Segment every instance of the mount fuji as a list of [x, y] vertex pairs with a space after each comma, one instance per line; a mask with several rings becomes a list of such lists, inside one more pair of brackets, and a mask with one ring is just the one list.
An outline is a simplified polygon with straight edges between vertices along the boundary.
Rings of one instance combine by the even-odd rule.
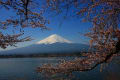
[[56, 34], [52, 34], [54, 35], [51, 35], [48, 37], [35, 43], [35, 44], [25, 47], [13, 49], [13, 50], [2, 51], [1, 50], [0, 55], [23, 55], [38, 54], [44, 54], [48, 53], [46, 54], [55, 53], [61, 53], [59, 54], [78, 52], [85, 51], [90, 47], [84, 44], [74, 43], [73, 42], [62, 37]]

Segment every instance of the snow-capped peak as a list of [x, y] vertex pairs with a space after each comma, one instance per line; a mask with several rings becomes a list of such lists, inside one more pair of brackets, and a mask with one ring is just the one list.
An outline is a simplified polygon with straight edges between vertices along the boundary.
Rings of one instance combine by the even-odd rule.
[[54, 35], [51, 35], [48, 37], [36, 43], [39, 44], [50, 44], [58, 42], [61, 43], [72, 43], [72, 42], [66, 39], [65, 39], [62, 37], [56, 34], [52, 34]]

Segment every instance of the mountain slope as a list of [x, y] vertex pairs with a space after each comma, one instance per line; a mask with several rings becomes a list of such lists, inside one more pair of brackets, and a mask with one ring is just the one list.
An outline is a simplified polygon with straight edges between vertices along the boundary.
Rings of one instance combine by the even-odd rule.
[[35, 44], [27, 47], [19, 48], [12, 50], [4, 51], [0, 52], [0, 54], [9, 54], [7, 55], [12, 54], [25, 54], [23, 55], [30, 54], [36, 54], [40, 53], [38, 54], [45, 53], [69, 53], [76, 52], [87, 51], [88, 47], [88, 46], [83, 44], [79, 44], [71, 43], [72, 44], [64, 43], [55, 43], [51, 44], [46, 44], [48, 45], [44, 44], [42, 44], [38, 45], [40, 44]]

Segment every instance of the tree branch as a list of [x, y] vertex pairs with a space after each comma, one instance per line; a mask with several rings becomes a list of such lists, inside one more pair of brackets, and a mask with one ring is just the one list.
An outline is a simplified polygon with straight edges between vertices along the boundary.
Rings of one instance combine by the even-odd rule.
[[78, 59], [71, 61], [66, 61], [62, 63], [57, 65], [56, 67], [49, 64], [47, 65], [43, 65], [42, 67], [38, 67], [37, 70], [37, 72], [44, 72], [49, 73], [47, 72], [54, 73], [67, 73], [77, 71], [88, 71], [92, 70], [98, 66], [99, 65], [103, 63], [107, 63], [114, 55], [114, 54], [118, 54], [120, 50], [120, 46], [119, 48], [120, 44], [120, 41], [118, 41], [116, 45], [116, 49], [112, 52], [108, 54], [109, 53], [105, 54], [107, 53], [99, 54], [101, 53], [95, 53], [97, 54], [93, 53], [92, 54], [90, 53], [87, 55], [88, 56], [83, 59]]

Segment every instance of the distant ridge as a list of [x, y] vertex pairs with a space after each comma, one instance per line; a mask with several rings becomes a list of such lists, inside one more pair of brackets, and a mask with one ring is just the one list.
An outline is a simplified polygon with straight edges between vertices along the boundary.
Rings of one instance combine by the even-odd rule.
[[48, 37], [36, 43], [37, 44], [51, 44], [59, 42], [60, 43], [72, 43], [72, 42], [56, 34], [52, 34], [54, 35], [51, 35]]
[[37, 43], [26, 47], [18, 48], [10, 50], [5, 51], [1, 51], [0, 54], [1, 55], [9, 55], [7, 56], [12, 55], [13, 57], [13, 55], [17, 56], [15, 55], [22, 55], [26, 56], [31, 55], [37, 55], [35, 56], [39, 55], [41, 55], [45, 54], [43, 55], [47, 54], [45, 55], [57, 54], [55, 55], [59, 54], [64, 55], [62, 54], [69, 53], [67, 54], [76, 53], [80, 53], [82, 51], [87, 52], [87, 51], [89, 47], [88, 45], [77, 43], [73, 43], [70, 41], [56, 34], [54, 34], [38, 42], [35, 42]]

